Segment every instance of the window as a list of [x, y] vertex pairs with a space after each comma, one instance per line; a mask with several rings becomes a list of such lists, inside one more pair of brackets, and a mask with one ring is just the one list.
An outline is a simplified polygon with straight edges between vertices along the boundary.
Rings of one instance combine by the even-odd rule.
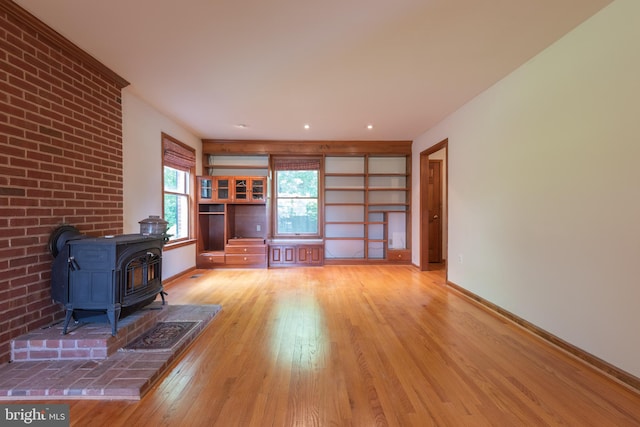
[[275, 201], [274, 205], [275, 215], [275, 236], [301, 236], [320, 237], [319, 209], [320, 201], [319, 195], [320, 169], [320, 159], [302, 159], [278, 158], [274, 160], [275, 184]]
[[190, 239], [192, 235], [191, 190], [193, 186], [193, 179], [195, 171], [195, 150], [163, 133], [163, 206], [164, 218], [168, 223], [169, 242], [177, 242]]

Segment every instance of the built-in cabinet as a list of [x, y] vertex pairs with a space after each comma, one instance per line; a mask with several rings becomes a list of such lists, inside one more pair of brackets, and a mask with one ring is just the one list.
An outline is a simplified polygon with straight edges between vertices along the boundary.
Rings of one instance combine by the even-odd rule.
[[281, 242], [275, 241], [269, 244], [269, 267], [275, 267], [298, 266], [311, 266], [324, 264], [324, 245], [320, 242], [316, 243], [304, 242]]
[[266, 223], [267, 214], [265, 204], [211, 203], [198, 203], [198, 247], [196, 263], [197, 268], [210, 268], [228, 266], [263, 267], [267, 266]]
[[209, 175], [197, 177], [198, 245], [196, 264], [197, 268], [238, 267], [267, 267], [267, 212], [266, 208], [267, 188], [267, 176], [216, 176]]
[[[362, 144], [354, 148], [347, 143], [313, 144], [300, 144], [285, 142], [268, 143], [263, 141], [203, 141], [205, 176], [198, 177], [198, 243], [197, 266], [201, 268], [213, 268], [227, 266], [278, 267], [354, 263], [410, 263], [410, 167], [411, 163], [410, 142]], [[316, 155], [325, 149], [321, 177], [321, 238], [314, 240], [297, 239], [285, 240], [272, 240], [271, 227], [269, 167], [270, 157], [266, 150], [279, 151], [289, 156], [304, 153]]]
[[198, 178], [198, 183], [199, 203], [242, 203], [246, 202], [253, 203], [264, 203], [266, 199], [266, 177], [258, 177], [242, 176], [238, 177], [220, 176], [204, 176]]

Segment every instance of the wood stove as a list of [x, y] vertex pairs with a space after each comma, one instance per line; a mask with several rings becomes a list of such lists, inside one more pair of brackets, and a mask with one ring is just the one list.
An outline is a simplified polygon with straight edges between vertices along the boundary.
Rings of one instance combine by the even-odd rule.
[[62, 334], [66, 334], [70, 320], [91, 319], [105, 315], [112, 328], [112, 335], [116, 335], [119, 318], [151, 303], [160, 294], [164, 304], [164, 295], [162, 283], [162, 249], [165, 239], [163, 235], [130, 234], [92, 238], [81, 234], [73, 226], [61, 226], [52, 233], [49, 244], [50, 251], [55, 257], [52, 267], [51, 290], [53, 300], [64, 305], [66, 313]]

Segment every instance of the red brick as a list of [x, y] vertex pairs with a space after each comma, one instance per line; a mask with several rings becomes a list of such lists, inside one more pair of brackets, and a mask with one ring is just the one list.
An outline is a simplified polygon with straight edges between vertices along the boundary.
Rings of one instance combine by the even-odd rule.
[[45, 347], [49, 349], [57, 349], [62, 347], [62, 341], [60, 340], [55, 340], [47, 339], [45, 342]]
[[0, 14], [0, 144], [8, 145], [0, 157], [0, 185], [21, 190], [23, 195], [0, 195], [0, 236], [12, 229], [24, 234], [10, 233], [0, 243], [0, 319], [6, 319], [0, 326], [0, 363], [9, 359], [9, 338], [62, 318], [64, 313], [59, 305], [51, 303], [49, 287], [51, 256], [45, 251], [48, 235], [53, 227], [63, 222], [74, 221], [81, 230], [86, 230], [96, 235], [121, 233], [123, 220], [122, 185], [122, 113], [120, 102], [121, 92], [114, 83], [69, 57], [58, 46], [53, 46], [33, 30], [19, 27], [17, 23], [8, 22], [5, 15]]
[[29, 360], [29, 352], [27, 351], [19, 350], [21, 351], [17, 351], [13, 352], [13, 356], [12, 360], [15, 361], [25, 361]]
[[37, 86], [34, 85], [28, 82], [22, 78], [11, 76], [9, 78], [9, 84], [10, 84], [15, 87], [27, 92], [36, 93], [37, 91]]
[[[24, 56], [25, 52], [26, 54], [35, 55], [35, 48], [31, 45], [20, 38], [15, 36], [9, 33], [6, 38], [7, 42], [16, 47], [16, 51], [18, 52], [20, 56]], [[14, 53], [16, 52], [11, 52]]]
[[39, 103], [32, 100], [29, 94], [25, 93], [24, 100], [22, 97], [12, 96], [10, 100], [11, 104], [15, 106], [23, 109], [27, 111], [38, 112], [39, 110]]
[[13, 116], [20, 117], [25, 117], [25, 111], [22, 109], [10, 104], [6, 103], [0, 103], [0, 112], [3, 112]]
[[[14, 76], [18, 78], [23, 78], [24, 76], [24, 71], [20, 67], [10, 63], [10, 62], [6, 61], [2, 61], [1, 63], [0, 61], [0, 70], [4, 71], [11, 76]], [[11, 58], [11, 55], [9, 55], [9, 58]]]
[[91, 358], [91, 349], [62, 349], [60, 353], [60, 359], [87, 359]]
[[38, 69], [38, 75], [42, 78], [47, 77], [50, 83], [52, 82], [51, 80], [57, 81], [57, 79], [49, 78], [51, 76], [50, 72], [50, 68], [51, 68], [49, 64], [43, 61], [34, 54], [24, 54], [24, 60], [31, 65]]
[[19, 137], [24, 137], [25, 133], [24, 129], [18, 127], [12, 126], [2, 123], [0, 123], [0, 133], [3, 133]]
[[30, 350], [28, 360], [45, 360], [58, 359], [60, 352], [57, 350]]
[[[34, 226], [38, 225], [39, 222], [37, 218], [11, 218], [9, 221], [9, 225], [12, 227], [25, 227]], [[29, 194], [29, 192], [26, 193]]]

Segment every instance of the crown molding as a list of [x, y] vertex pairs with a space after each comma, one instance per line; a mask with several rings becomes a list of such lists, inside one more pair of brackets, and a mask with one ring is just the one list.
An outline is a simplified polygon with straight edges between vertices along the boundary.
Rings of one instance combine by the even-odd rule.
[[0, 0], [0, 11], [6, 12], [7, 16], [14, 19], [24, 26], [38, 35], [42, 39], [55, 47], [60, 49], [67, 54], [103, 76], [114, 83], [121, 89], [131, 84], [105, 65], [60, 34], [17, 4], [12, 1], [4, 0]]

